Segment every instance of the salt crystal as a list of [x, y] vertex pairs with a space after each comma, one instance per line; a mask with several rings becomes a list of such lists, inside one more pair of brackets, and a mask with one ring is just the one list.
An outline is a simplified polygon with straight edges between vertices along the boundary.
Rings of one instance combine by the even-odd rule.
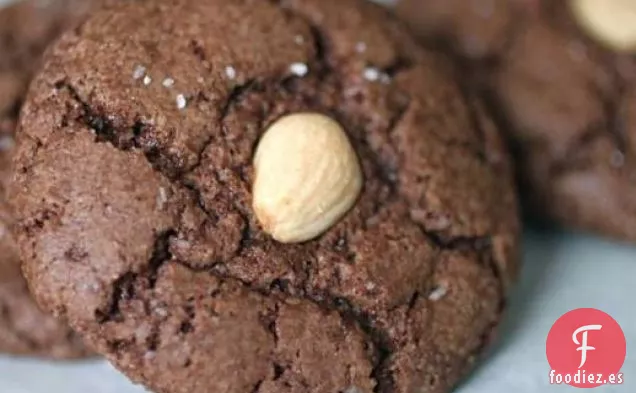
[[173, 87], [175, 82], [174, 79], [168, 77], [162, 81], [162, 85], [167, 88]]
[[443, 286], [436, 286], [430, 293], [428, 297], [428, 299], [434, 302], [437, 301], [441, 300], [447, 293], [447, 288]]
[[159, 190], [157, 197], [157, 204], [159, 208], [159, 209], [163, 209], [163, 208], [165, 204], [168, 200], [166, 189], [162, 187], [160, 187]]
[[225, 73], [228, 78], [232, 80], [236, 78], [237, 74], [235, 68], [231, 66], [226, 66], [225, 69]]
[[367, 46], [365, 42], [359, 42], [355, 45], [355, 49], [357, 53], [362, 53], [366, 52], [367, 48]]
[[187, 101], [184, 95], [183, 94], [179, 94], [176, 98], [176, 101], [178, 109], [183, 109], [186, 107], [187, 103]]
[[95, 282], [91, 282], [89, 283], [85, 283], [81, 284], [80, 288], [82, 291], [96, 293], [100, 290], [101, 287], [99, 283]]
[[307, 65], [303, 63], [292, 63], [289, 68], [292, 73], [293, 74], [299, 77], [302, 77], [308, 74], [309, 69]]
[[143, 84], [147, 86], [151, 84], [152, 80], [150, 76], [148, 75], [146, 75], [143, 80]]
[[363, 75], [366, 80], [374, 82], [379, 80], [381, 75], [380, 71], [376, 68], [370, 67], [368, 67], [364, 70]]
[[146, 69], [144, 66], [138, 65], [134, 68], [132, 76], [136, 80], [141, 79], [145, 74], [146, 73]]
[[144, 355], [144, 359], [147, 360], [151, 360], [155, 358], [156, 356], [156, 352], [154, 351], [147, 351]]

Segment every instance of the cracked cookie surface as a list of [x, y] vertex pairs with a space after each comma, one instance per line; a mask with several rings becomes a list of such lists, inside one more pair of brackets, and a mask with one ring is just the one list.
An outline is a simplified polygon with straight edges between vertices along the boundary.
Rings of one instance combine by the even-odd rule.
[[519, 180], [530, 212], [570, 227], [586, 230], [632, 242], [636, 242], [636, 204], [631, 196], [636, 191], [636, 57], [632, 54], [615, 52], [587, 34], [577, 21], [567, 1], [529, 0], [505, 0], [439, 1], [402, 0], [397, 10], [427, 44], [434, 43], [459, 59], [487, 97], [491, 107], [509, 135], [519, 163]]
[[[130, 378], [160, 393], [211, 392], [357, 393], [446, 392], [465, 374], [491, 340], [516, 273], [518, 221], [510, 167], [501, 139], [479, 103], [458, 87], [444, 60], [420, 49], [383, 8], [356, 0], [144, 0], [115, 4], [92, 17], [53, 46], [23, 108], [10, 200], [18, 216], [15, 226], [28, 280], [41, 305], [67, 319], [85, 338]], [[360, 198], [348, 214], [321, 237], [303, 244], [283, 245], [273, 240], [261, 230], [251, 208], [254, 148], [265, 129], [282, 115], [307, 111], [323, 113], [342, 124], [360, 161], [365, 180]]]
[[0, 10], [0, 352], [22, 355], [31, 355], [58, 358], [73, 358], [86, 356], [88, 352], [67, 325], [41, 312], [32, 299], [20, 270], [20, 263], [16, 249], [8, 230], [11, 219], [10, 211], [4, 202], [5, 182], [9, 175], [10, 153], [14, 144], [13, 137], [17, 121], [18, 112], [27, 89], [27, 85], [33, 73], [39, 64], [40, 57], [49, 43], [84, 13], [89, 6], [90, 1], [57, 0], [46, 2], [34, 0], [27, 0]]

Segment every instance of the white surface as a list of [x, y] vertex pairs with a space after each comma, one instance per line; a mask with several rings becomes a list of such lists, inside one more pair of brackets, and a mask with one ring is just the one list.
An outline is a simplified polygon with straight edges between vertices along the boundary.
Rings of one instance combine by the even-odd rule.
[[587, 307], [598, 308], [612, 315], [623, 328], [627, 341], [627, 359], [622, 370], [626, 382], [622, 385], [597, 387], [594, 392], [636, 392], [636, 357], [630, 354], [630, 344], [636, 342], [636, 316], [633, 303], [636, 298], [636, 287], [633, 282], [636, 275], [636, 248], [612, 243], [586, 236], [560, 233], [530, 232], [525, 237], [524, 264], [521, 281], [513, 298], [501, 334], [501, 341], [491, 355], [463, 386], [459, 393], [494, 393], [499, 392], [536, 393], [545, 391], [564, 392], [581, 391], [571, 387], [549, 385], [548, 376], [549, 368], [545, 355], [545, 340], [552, 325], [561, 315], [573, 309]]
[[[582, 307], [593, 307], [606, 311], [620, 323], [626, 335], [628, 346], [628, 357], [622, 370], [625, 377], [625, 385], [598, 387], [595, 392], [636, 392], [636, 356], [630, 356], [630, 344], [636, 341], [636, 318], [633, 303], [636, 298], [636, 248], [611, 243], [586, 236], [556, 233], [532, 232], [526, 234], [522, 280], [510, 306], [499, 344], [477, 370], [459, 389], [459, 393], [495, 393], [502, 392], [537, 393], [545, 391], [563, 392], [578, 391], [574, 388], [548, 385], [548, 364], [545, 357], [545, 341], [548, 331], [556, 319], [569, 310]], [[144, 390], [132, 385], [110, 367], [102, 362], [79, 364], [56, 365], [35, 361], [0, 358], [0, 393], [49, 393], [53, 392], [74, 393], [140, 393]]]
[[[510, 307], [499, 345], [460, 389], [458, 393], [537, 393], [545, 391], [564, 392], [579, 391], [575, 388], [548, 385], [548, 366], [545, 356], [545, 340], [550, 327], [559, 316], [572, 309], [582, 307], [594, 307], [608, 312], [623, 326], [628, 344], [628, 356], [622, 371], [625, 375], [625, 384], [620, 386], [606, 386], [598, 388], [594, 392], [636, 392], [636, 356], [630, 356], [630, 344], [636, 341], [636, 315], [633, 304], [636, 299], [636, 248], [614, 244], [581, 235], [531, 232], [525, 238], [524, 266], [521, 283]], [[145, 390], [133, 385], [104, 362], [95, 362], [68, 364], [52, 364], [38, 361], [0, 357], [0, 393], [141, 393]], [[1, 5], [8, 0], [0, 0]]]

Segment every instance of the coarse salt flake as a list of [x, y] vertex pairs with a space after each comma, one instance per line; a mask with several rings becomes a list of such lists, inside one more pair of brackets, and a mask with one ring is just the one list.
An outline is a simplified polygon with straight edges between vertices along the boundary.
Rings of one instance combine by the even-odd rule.
[[290, 68], [291, 73], [299, 77], [304, 77], [302, 76], [308, 75], [307, 74], [309, 70], [308, 66], [304, 63], [293, 63], [294, 64], [291, 64], [289, 70]]
[[236, 69], [232, 66], [226, 66], [225, 69], [225, 73], [227, 77], [227, 78], [232, 80], [236, 78], [237, 74]]
[[132, 76], [136, 80], [141, 79], [145, 74], [146, 73], [146, 69], [144, 66], [138, 65], [134, 68]]
[[158, 192], [157, 199], [157, 204], [160, 209], [163, 209], [168, 200], [167, 192], [165, 188], [161, 187], [160, 187]]
[[447, 293], [447, 288], [443, 286], [436, 286], [430, 293], [428, 297], [428, 299], [434, 302], [437, 301], [441, 300]]
[[368, 67], [364, 69], [363, 75], [366, 80], [374, 82], [379, 80], [381, 76], [381, 72], [376, 68], [372, 67]]
[[184, 109], [187, 105], [187, 101], [186, 97], [182, 94], [178, 94], [176, 98], [176, 102], [178, 109]]
[[174, 86], [175, 82], [173, 78], [167, 77], [169, 78], [166, 78], [162, 81], [162, 85], [167, 88]]
[[147, 86], [151, 84], [152, 82], [152, 78], [148, 75], [146, 75], [143, 80], [143, 84]]

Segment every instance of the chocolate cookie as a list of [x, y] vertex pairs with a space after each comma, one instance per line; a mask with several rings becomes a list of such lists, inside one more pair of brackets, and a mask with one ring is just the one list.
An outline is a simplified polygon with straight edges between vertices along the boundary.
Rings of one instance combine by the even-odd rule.
[[10, 200], [18, 216], [16, 231], [29, 282], [40, 304], [65, 319], [131, 379], [161, 393], [204, 392], [446, 392], [467, 373], [492, 339], [516, 271], [518, 222], [510, 165], [501, 141], [478, 101], [461, 93], [444, 60], [422, 50], [385, 9], [360, 0], [139, 0], [102, 10], [73, 32], [66, 34], [50, 51], [23, 108]]
[[594, 2], [590, 0], [550, 1], [532, 0], [494, 1], [402, 0], [397, 9], [426, 43], [434, 42], [460, 58], [487, 94], [494, 110], [508, 131], [518, 156], [521, 180], [530, 211], [571, 227], [587, 230], [625, 240], [636, 241], [636, 201], [630, 196], [636, 192], [636, 55], [636, 33], [629, 31], [634, 24], [621, 20], [635, 15], [633, 1]]
[[0, 352], [24, 355], [33, 355], [57, 358], [75, 358], [89, 355], [87, 351], [67, 325], [40, 311], [28, 291], [27, 285], [20, 271], [19, 257], [7, 228], [10, 222], [10, 214], [4, 200], [4, 183], [8, 176], [10, 153], [13, 146], [13, 137], [19, 110], [31, 76], [38, 65], [40, 57], [46, 46], [87, 9], [88, 1], [73, 1], [59, 0], [43, 2], [34, 0], [22, 2], [0, 10]]

